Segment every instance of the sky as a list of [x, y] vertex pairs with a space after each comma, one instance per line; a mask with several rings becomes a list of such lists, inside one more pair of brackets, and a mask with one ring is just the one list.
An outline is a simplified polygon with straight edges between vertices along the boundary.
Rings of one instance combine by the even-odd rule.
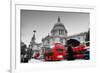
[[20, 24], [21, 28], [20, 27], [21, 31], [21, 41], [28, 45], [29, 45], [30, 42], [33, 35], [33, 30], [36, 30], [36, 41], [37, 43], [41, 43], [41, 39], [48, 35], [49, 33], [50, 35], [51, 30], [53, 27], [57, 22], [58, 16], [60, 16], [60, 19], [61, 21], [64, 25], [68, 32], [68, 36], [76, 34], [83, 32], [88, 31], [89, 27], [90, 23], [89, 25], [90, 18], [89, 13], [72, 12], [63, 12], [49, 11], [29, 10], [21, 10], [21, 20]]

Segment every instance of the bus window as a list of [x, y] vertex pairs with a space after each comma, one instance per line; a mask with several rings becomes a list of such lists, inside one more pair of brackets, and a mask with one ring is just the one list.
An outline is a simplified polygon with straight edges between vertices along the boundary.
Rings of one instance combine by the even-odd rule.
[[57, 49], [58, 54], [59, 53], [62, 53], [63, 50], [61, 49]]

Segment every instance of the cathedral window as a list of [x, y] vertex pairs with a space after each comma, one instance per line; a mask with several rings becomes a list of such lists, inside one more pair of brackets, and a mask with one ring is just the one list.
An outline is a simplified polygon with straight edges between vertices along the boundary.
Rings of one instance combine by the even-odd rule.
[[61, 37], [60, 42], [63, 43], [63, 39]]
[[63, 30], [59, 30], [59, 35], [64, 35], [64, 31]]
[[47, 41], [49, 45], [50, 41], [50, 40]]
[[64, 31], [62, 30], [61, 29], [61, 34], [64, 35]]
[[59, 31], [59, 36], [60, 34], [60, 29]]

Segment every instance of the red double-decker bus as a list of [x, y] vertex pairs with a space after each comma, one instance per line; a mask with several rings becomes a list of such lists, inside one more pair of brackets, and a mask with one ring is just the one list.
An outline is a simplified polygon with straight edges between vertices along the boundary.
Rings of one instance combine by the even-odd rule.
[[46, 51], [45, 49], [44, 58], [46, 61], [59, 61], [64, 59], [65, 54], [65, 50], [64, 46], [60, 43], [55, 43], [52, 48], [48, 48]]

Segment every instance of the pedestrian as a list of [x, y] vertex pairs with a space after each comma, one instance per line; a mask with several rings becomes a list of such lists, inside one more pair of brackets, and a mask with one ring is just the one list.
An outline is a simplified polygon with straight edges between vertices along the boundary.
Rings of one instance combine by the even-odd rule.
[[67, 53], [68, 53], [67, 58], [67, 60], [74, 60], [74, 56], [73, 58], [74, 54], [71, 46], [68, 46]]

